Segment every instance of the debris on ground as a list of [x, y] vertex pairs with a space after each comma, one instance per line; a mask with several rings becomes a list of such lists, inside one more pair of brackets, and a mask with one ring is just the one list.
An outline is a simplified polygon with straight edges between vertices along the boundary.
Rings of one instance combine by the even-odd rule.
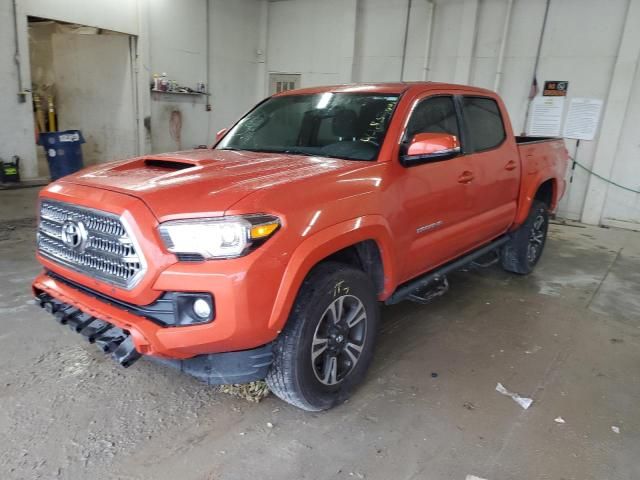
[[431, 375], [432, 378], [436, 378], [438, 377], [438, 373], [436, 372], [432, 372]]
[[264, 398], [269, 395], [270, 391], [265, 381], [261, 380], [262, 381], [256, 381], [245, 384], [236, 384], [222, 385], [218, 388], [220, 392], [240, 397], [250, 402], [259, 402]]
[[472, 410], [474, 410], [476, 408], [474, 404], [470, 402], [465, 402], [463, 405], [464, 408], [471, 411]]
[[620, 432], [620, 428], [617, 426], [611, 426], [611, 429], [614, 433], [619, 434]]
[[496, 391], [506, 396], [509, 396], [525, 410], [529, 408], [533, 402], [533, 399], [525, 397], [520, 396], [519, 394], [508, 391], [501, 383], [498, 383], [496, 387]]
[[560, 417], [558, 417], [553, 420], [557, 423], [562, 424], [566, 423], [564, 419], [563, 418], [559, 416]]
[[486, 479], [479, 477], [478, 477], [474, 475], [467, 475], [465, 478], [465, 480], [486, 480]]

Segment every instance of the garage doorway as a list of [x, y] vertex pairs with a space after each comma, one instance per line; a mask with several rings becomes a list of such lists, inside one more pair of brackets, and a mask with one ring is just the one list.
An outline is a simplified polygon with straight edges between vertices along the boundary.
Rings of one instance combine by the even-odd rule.
[[269, 77], [270, 85], [270, 90], [269, 94], [271, 95], [285, 91], [296, 89], [300, 87], [301, 78], [301, 74], [270, 73]]
[[[74, 25], [29, 17], [30, 62], [34, 105], [34, 120], [36, 132], [55, 130], [81, 130], [86, 143], [83, 147], [84, 163], [90, 165], [138, 155], [138, 137], [136, 116], [136, 85], [133, 64], [136, 37], [86, 26]], [[38, 150], [40, 175], [45, 175], [48, 171], [44, 154], [39, 146]], [[51, 105], [55, 112], [51, 122], [49, 111]]]

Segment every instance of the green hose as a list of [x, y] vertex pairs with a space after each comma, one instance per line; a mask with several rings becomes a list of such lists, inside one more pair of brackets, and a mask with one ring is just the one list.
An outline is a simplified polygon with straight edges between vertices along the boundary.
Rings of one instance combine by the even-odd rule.
[[636, 190], [626, 186], [617, 183], [598, 174], [593, 171], [585, 166], [581, 164], [574, 159], [570, 157], [574, 164], [578, 166], [590, 174], [606, 182], [619, 188], [633, 193], [640, 194], [640, 190]]

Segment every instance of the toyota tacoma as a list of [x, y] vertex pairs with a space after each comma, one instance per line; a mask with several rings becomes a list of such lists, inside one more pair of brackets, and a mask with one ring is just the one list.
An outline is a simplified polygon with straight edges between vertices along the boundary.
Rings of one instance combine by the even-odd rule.
[[515, 137], [503, 101], [492, 91], [459, 85], [422, 82], [344, 85], [285, 91], [262, 101], [227, 130], [220, 131], [212, 148], [141, 157], [94, 166], [50, 184], [40, 194], [36, 257], [44, 268], [32, 285], [38, 304], [126, 367], [142, 356], [152, 357], [210, 384], [241, 383], [264, 379], [276, 396], [307, 411], [325, 410], [346, 399], [363, 378], [372, 359], [381, 303], [391, 304], [404, 300], [426, 302], [447, 290], [447, 273], [474, 262], [485, 263], [492, 257], [511, 273], [528, 274], [538, 262], [545, 244], [549, 219], [564, 191], [568, 156], [562, 139]]

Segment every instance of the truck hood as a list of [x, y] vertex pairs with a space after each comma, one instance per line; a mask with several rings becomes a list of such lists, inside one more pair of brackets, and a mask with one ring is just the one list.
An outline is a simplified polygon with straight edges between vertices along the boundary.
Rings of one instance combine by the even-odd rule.
[[362, 167], [361, 162], [321, 157], [241, 151], [215, 150], [210, 149], [178, 152], [167, 154], [147, 156], [128, 160], [95, 166], [64, 178], [64, 182], [99, 188], [127, 194], [141, 199], [161, 221], [177, 218], [223, 215], [226, 210], [243, 198], [255, 191], [322, 175], [336, 175]]

